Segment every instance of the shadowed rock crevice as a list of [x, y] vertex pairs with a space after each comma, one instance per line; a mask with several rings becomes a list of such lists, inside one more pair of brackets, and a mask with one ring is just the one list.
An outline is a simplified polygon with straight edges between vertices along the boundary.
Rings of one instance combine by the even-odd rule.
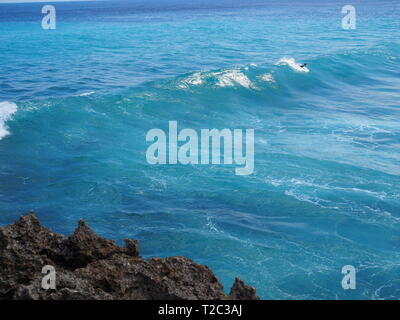
[[[228, 297], [224, 292], [222, 285], [207, 266], [200, 265], [185, 257], [154, 258], [146, 260], [139, 256], [138, 240], [124, 239], [125, 247], [119, 246], [113, 241], [102, 238], [90, 229], [83, 220], [79, 221], [78, 226], [74, 233], [67, 238], [42, 226], [34, 213], [22, 217], [14, 224], [0, 228], [0, 299], [100, 299], [104, 300], [123, 299], [150, 299], [167, 300], [190, 299], [219, 300], [231, 299], [235, 300], [258, 299], [255, 288], [246, 285], [237, 277]], [[42, 268], [46, 265], [52, 265], [56, 271], [56, 289], [42, 289]]]

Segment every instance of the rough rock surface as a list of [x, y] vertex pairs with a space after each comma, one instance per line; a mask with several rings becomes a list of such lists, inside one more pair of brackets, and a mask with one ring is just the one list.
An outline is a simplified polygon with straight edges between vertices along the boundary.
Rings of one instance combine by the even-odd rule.
[[229, 299], [234, 300], [250, 300], [259, 299], [256, 294], [256, 290], [252, 287], [245, 284], [241, 279], [235, 277], [235, 281], [230, 291], [229, 298]]
[[[83, 220], [79, 221], [78, 226], [74, 233], [67, 238], [42, 226], [34, 213], [22, 217], [14, 224], [0, 228], [0, 299], [147, 299], [194, 299], [217, 300], [259, 299], [254, 288], [246, 285], [237, 277], [228, 297], [224, 292], [222, 285], [207, 266], [200, 265], [185, 257], [154, 258], [146, 260], [139, 256], [138, 241], [125, 239], [125, 247], [118, 246], [115, 242], [102, 238], [90, 229]], [[42, 279], [47, 274], [42, 274], [42, 268], [47, 265], [54, 266], [56, 273], [56, 289], [42, 289]]]

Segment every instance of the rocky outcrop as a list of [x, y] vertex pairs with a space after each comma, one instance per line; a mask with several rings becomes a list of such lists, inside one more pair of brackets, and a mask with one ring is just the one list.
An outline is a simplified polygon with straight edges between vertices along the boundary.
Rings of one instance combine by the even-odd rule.
[[245, 284], [241, 279], [235, 277], [235, 281], [230, 291], [229, 298], [229, 299], [234, 300], [251, 300], [258, 299], [255, 288], [252, 287]]
[[[224, 292], [220, 282], [207, 266], [200, 265], [185, 257], [154, 258], [146, 260], [139, 256], [138, 241], [125, 239], [125, 247], [120, 247], [113, 241], [102, 238], [90, 229], [83, 220], [79, 221], [78, 226], [74, 233], [67, 238], [42, 226], [34, 213], [22, 217], [14, 224], [0, 228], [0, 299], [100, 299], [104, 300], [123, 299], [161, 299], [165, 300], [188, 299], [221, 300], [259, 299], [254, 288], [246, 285], [237, 277], [228, 297]], [[42, 274], [42, 268], [47, 265], [54, 267], [56, 278], [56, 289], [42, 289], [42, 279], [47, 274]]]

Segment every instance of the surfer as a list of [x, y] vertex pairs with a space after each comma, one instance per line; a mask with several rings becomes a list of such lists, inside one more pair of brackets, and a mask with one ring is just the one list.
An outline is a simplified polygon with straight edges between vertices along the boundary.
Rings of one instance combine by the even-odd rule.
[[303, 68], [307, 66], [307, 63], [304, 63], [299, 65], [301, 66], [299, 67]]

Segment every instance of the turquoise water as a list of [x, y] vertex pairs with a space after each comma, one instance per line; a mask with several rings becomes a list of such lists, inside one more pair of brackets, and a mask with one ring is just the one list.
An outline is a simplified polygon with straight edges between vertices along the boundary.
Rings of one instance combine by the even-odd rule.
[[[120, 243], [126, 237], [139, 239], [143, 257], [185, 255], [211, 268], [228, 290], [236, 275], [255, 287], [263, 299], [400, 299], [400, 60], [400, 4], [396, 1], [351, 1], [357, 12], [357, 30], [341, 29], [342, 2], [292, 1], [144, 1], [132, 1], [56, 3], [57, 30], [41, 29], [41, 4], [0, 4], [0, 225], [11, 223], [28, 210], [34, 209], [44, 225], [64, 234], [72, 233], [79, 218], [84, 218], [95, 231]], [[255, 128], [255, 169], [252, 175], [238, 177], [228, 165], [149, 165], [146, 160], [146, 133], [153, 128], [167, 129], [169, 120], [177, 120], [179, 129], [188, 128]], [[342, 290], [341, 267], [352, 264], [357, 270], [357, 290]], [[298, 72], [295, 67], [302, 62], [308, 62], [309, 72]]]

